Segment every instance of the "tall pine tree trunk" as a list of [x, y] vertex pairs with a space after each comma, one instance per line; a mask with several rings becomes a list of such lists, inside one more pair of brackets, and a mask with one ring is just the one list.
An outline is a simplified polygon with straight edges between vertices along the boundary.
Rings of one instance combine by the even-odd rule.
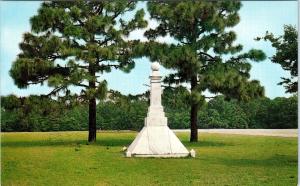
[[[191, 134], [190, 135], [190, 142], [197, 142], [198, 140], [198, 130], [197, 123], [198, 107], [198, 103], [191, 103], [190, 121]], [[194, 91], [197, 85], [197, 77], [195, 76], [194, 75], [191, 79], [191, 91]]]
[[88, 141], [91, 142], [95, 142], [96, 140], [96, 100], [97, 99], [93, 98], [89, 100], [89, 130]]
[[[90, 99], [89, 100], [89, 129], [88, 142], [95, 142], [96, 140], [96, 98], [94, 97]], [[90, 80], [89, 83], [89, 88], [95, 88], [95, 80]], [[92, 66], [91, 68], [90, 66], [89, 71], [89, 72], [91, 76], [95, 76], [95, 72]]]

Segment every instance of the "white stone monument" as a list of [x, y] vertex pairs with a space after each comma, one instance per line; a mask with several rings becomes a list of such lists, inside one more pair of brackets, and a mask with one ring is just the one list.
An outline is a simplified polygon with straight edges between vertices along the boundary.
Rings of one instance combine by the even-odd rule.
[[126, 156], [129, 157], [135, 156], [136, 157], [184, 157], [189, 156], [189, 152], [180, 141], [174, 133], [167, 125], [167, 119], [163, 110], [163, 106], [161, 104], [161, 92], [162, 94], [161, 85], [161, 77], [159, 73], [159, 68], [160, 66], [158, 62], [154, 62], [151, 66], [152, 72], [150, 79], [151, 86], [150, 93], [150, 104], [143, 128], [132, 143], [128, 148], [126, 152]]

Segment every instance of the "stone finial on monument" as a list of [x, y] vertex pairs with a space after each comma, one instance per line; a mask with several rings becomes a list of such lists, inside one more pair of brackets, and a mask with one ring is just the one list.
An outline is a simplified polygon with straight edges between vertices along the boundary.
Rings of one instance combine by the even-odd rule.
[[129, 157], [135, 156], [136, 157], [185, 157], [190, 154], [174, 133], [174, 132], [170, 130], [167, 124], [167, 119], [164, 112], [163, 107], [161, 104], [161, 96], [162, 92], [161, 87], [161, 77], [159, 71], [160, 66], [158, 62], [155, 62], [151, 64], [150, 86], [150, 104], [143, 128], [132, 143], [128, 148], [126, 152], [126, 156]]

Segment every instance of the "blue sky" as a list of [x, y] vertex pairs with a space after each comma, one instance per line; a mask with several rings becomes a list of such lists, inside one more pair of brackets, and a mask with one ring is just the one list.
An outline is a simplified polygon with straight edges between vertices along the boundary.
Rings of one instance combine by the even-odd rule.
[[[8, 73], [12, 63], [20, 51], [18, 45], [22, 40], [22, 33], [30, 31], [29, 18], [37, 13], [40, 3], [36, 1], [0, 1], [0, 26], [1, 30], [0, 35], [0, 79], [1, 95], [16, 94], [14, 95], [25, 96], [31, 94], [45, 94], [51, 90], [45, 85], [43, 86], [37, 85], [31, 86], [26, 89], [17, 89]], [[283, 24], [291, 24], [297, 26], [297, 20], [298, 16], [297, 9], [297, 1], [243, 1], [243, 6], [240, 11], [241, 22], [232, 30], [236, 31], [238, 37], [237, 42], [243, 45], [245, 52], [252, 48], [261, 49], [270, 57], [276, 52], [271, 46], [271, 44], [263, 41], [258, 42], [253, 40], [255, 37], [264, 35], [267, 30], [274, 33], [275, 35], [279, 35], [283, 33]], [[142, 93], [149, 88], [142, 84], [149, 84], [150, 62], [147, 58], [136, 59], [136, 67], [128, 74], [115, 70], [108, 74], [101, 76], [108, 81], [109, 88], [120, 91], [124, 94], [135, 94]], [[258, 79], [265, 88], [267, 97], [273, 98], [282, 96], [286, 97], [291, 95], [285, 93], [284, 88], [277, 84], [283, 76], [288, 77], [289, 73], [282, 70], [280, 66], [272, 63], [268, 59], [259, 63], [252, 63], [251, 79]], [[144, 30], [136, 30], [130, 36], [130, 38], [144, 40], [143, 35]], [[149, 23], [149, 27], [154, 27], [158, 24], [152, 20]], [[170, 37], [160, 39], [167, 42], [172, 40]], [[146, 2], [138, 4], [138, 7], [143, 8]], [[162, 68], [161, 73], [165, 74], [169, 72]], [[146, 15], [147, 19], [150, 16]]]

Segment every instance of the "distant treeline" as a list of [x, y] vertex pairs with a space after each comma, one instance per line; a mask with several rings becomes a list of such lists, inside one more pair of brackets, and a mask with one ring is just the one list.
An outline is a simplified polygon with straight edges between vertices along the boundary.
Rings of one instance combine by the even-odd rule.
[[[88, 104], [75, 97], [69, 97], [54, 99], [39, 96], [19, 97], [10, 95], [1, 97], [1, 130], [5, 132], [14, 131], [63, 131], [88, 130]], [[223, 96], [218, 96], [209, 100], [199, 109], [198, 124], [198, 128], [297, 128], [297, 96], [293, 96], [288, 98], [274, 98], [276, 99], [262, 98], [256, 99], [249, 102], [239, 102], [235, 100], [225, 100]], [[138, 130], [142, 128], [144, 124], [144, 119], [146, 115], [148, 107], [148, 93], [135, 96], [125, 96], [117, 92], [111, 92], [105, 101], [98, 102], [97, 107], [97, 129], [112, 130]], [[165, 88], [162, 98], [164, 107], [170, 128], [179, 129], [184, 129], [189, 128], [189, 107], [187, 98], [188, 93], [186, 89], [182, 87], [176, 88]]]

